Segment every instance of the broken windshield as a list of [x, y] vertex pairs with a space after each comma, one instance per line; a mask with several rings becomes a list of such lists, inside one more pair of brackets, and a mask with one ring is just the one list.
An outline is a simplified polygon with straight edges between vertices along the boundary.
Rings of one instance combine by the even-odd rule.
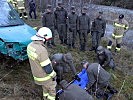
[[6, 2], [2, 2], [4, 1], [0, 0], [0, 27], [15, 26], [19, 25], [23, 25], [24, 23], [19, 17], [16, 11], [15, 12], [15, 8], [14, 10], [13, 7], [9, 4]]

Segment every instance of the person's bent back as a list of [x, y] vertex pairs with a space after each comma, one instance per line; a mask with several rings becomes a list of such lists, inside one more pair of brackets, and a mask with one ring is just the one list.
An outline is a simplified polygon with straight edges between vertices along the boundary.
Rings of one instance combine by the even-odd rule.
[[91, 95], [90, 95], [83, 89], [77, 85], [73, 84], [70, 84], [70, 86], [66, 80], [62, 80], [60, 83], [61, 87], [62, 87], [63, 91], [59, 96], [59, 100], [94, 100]]

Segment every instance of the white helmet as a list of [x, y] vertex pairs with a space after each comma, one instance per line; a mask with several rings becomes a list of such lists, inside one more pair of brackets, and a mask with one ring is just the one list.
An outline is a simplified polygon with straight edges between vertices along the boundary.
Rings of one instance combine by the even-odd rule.
[[43, 28], [40, 28], [36, 34], [37, 35], [32, 36], [31, 39], [32, 40], [38, 40], [47, 41], [51, 39], [52, 39], [52, 33], [50, 29], [46, 27], [41, 27]]

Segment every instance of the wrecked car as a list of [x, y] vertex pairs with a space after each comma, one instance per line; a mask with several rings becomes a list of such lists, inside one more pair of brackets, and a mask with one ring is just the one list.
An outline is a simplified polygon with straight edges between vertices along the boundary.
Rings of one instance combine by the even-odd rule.
[[20, 19], [18, 14], [11, 4], [6, 2], [7, 1], [1, 0], [0, 1], [0, 53], [5, 55], [8, 56], [9, 56], [16, 60], [22, 61], [28, 59], [28, 57], [26, 51], [27, 45], [31, 42], [30, 38], [36, 33], [36, 30], [35, 30], [24, 22], [22, 19]]

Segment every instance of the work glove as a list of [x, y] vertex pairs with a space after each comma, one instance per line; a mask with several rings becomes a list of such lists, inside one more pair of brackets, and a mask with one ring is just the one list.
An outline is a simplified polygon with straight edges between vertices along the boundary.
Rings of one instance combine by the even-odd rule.
[[76, 76], [75, 74], [74, 79], [80, 82], [81, 78], [77, 75]]

